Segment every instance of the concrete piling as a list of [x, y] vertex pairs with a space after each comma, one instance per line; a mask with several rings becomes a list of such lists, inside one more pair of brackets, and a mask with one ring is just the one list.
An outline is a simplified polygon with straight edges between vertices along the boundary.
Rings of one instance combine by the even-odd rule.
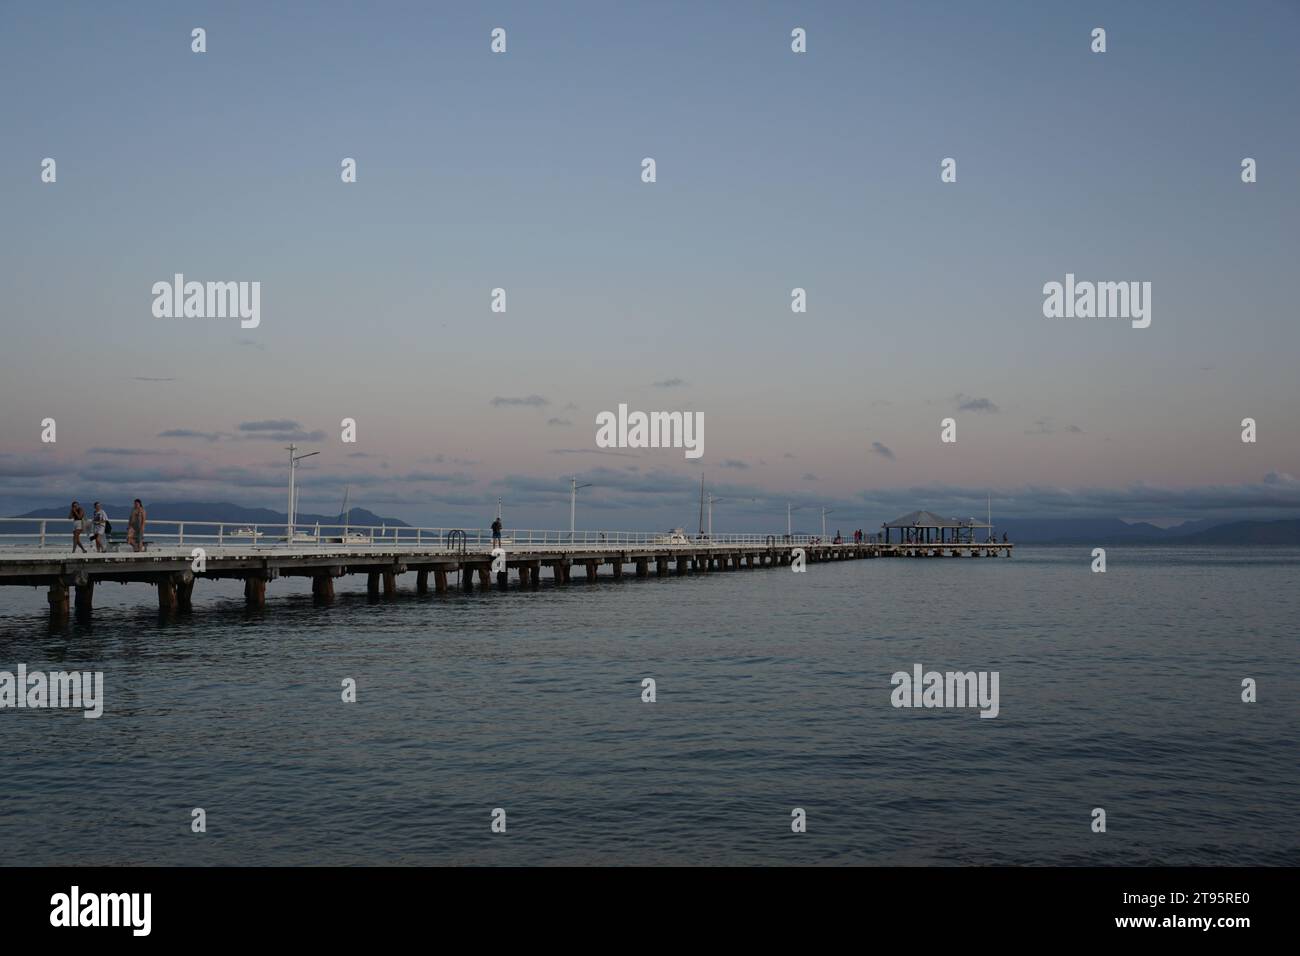
[[246, 577], [244, 583], [244, 590], [246, 606], [250, 608], [263, 608], [265, 604], [266, 579], [258, 577]]
[[60, 624], [66, 623], [68, 619], [69, 605], [68, 586], [63, 580], [57, 580], [50, 583], [47, 596], [50, 612], [51, 623]]
[[167, 613], [175, 611], [177, 606], [175, 583], [171, 575], [160, 575], [155, 583], [157, 588], [158, 606], [160, 612]]
[[88, 620], [92, 617], [94, 582], [88, 579], [83, 582], [77, 582], [75, 596], [75, 606], [77, 619], [83, 621]]
[[325, 604], [330, 603], [334, 600], [334, 591], [333, 578], [329, 573], [313, 575], [312, 586], [313, 600], [317, 603]]
[[195, 581], [194, 575], [190, 572], [183, 572], [175, 583], [175, 591], [176, 609], [183, 613], [193, 612], [192, 597]]

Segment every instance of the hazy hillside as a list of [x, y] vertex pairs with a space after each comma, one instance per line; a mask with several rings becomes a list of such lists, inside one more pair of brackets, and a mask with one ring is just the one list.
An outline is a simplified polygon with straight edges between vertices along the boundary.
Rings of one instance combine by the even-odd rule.
[[1281, 520], [1277, 521], [1246, 521], [1224, 524], [1180, 539], [1179, 544], [1220, 546], [1229, 545], [1300, 546], [1300, 520]]
[[995, 520], [997, 536], [1006, 531], [1011, 541], [1028, 544], [1071, 544], [1097, 546], [1116, 545], [1194, 545], [1215, 546], [1238, 545], [1275, 546], [1300, 546], [1300, 521], [1292, 519], [1265, 521], [1247, 521], [1225, 522], [1214, 520], [1201, 520], [1186, 523], [1176, 528], [1163, 529], [1146, 523], [1127, 524], [1118, 520], [1092, 520], [1088, 519], [1040, 520]]
[[1198, 533], [1224, 522], [1204, 519], [1185, 523], [1173, 528], [1163, 528], [1147, 523], [1127, 523], [1119, 519], [999, 519], [994, 515], [995, 532], [999, 538], [1006, 531], [1010, 540], [1022, 543], [1088, 543], [1099, 544], [1129, 541], [1183, 541], [1190, 535]]

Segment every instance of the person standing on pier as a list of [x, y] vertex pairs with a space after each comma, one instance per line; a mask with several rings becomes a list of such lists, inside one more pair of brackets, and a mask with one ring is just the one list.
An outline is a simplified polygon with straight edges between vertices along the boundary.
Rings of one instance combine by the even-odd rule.
[[85, 519], [84, 509], [80, 506], [78, 501], [74, 500], [71, 504], [69, 518], [73, 523], [73, 550], [74, 554], [79, 548], [83, 553], [88, 553], [81, 541], [81, 535], [84, 527]]
[[491, 526], [493, 547], [499, 547], [501, 543], [502, 530], [503, 526], [501, 519], [498, 517], [494, 519]]
[[128, 544], [137, 552], [144, 550], [144, 530], [146, 519], [146, 512], [140, 499], [136, 498], [128, 520]]
[[109, 520], [99, 501], [95, 502], [94, 507], [92, 528], [94, 541], [98, 552], [106, 551], [104, 538]]

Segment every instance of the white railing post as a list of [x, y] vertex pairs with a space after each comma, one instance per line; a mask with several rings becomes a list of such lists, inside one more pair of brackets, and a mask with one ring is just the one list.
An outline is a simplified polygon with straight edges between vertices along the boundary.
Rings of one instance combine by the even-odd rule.
[[46, 521], [42, 520], [40, 523], [40, 547], [44, 549], [46, 541]]
[[177, 534], [178, 538], [178, 545], [182, 545], [184, 536], [184, 522], [178, 522], [178, 532]]

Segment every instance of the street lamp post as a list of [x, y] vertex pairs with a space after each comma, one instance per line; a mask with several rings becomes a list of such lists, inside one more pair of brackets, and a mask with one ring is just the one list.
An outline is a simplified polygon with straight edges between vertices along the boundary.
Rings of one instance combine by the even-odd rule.
[[706, 498], [707, 506], [707, 526], [706, 537], [712, 540], [712, 507], [715, 502], [727, 501], [729, 500], [734, 503], [738, 501], [745, 501], [752, 503], [758, 500], [754, 498], [744, 499], [728, 499], [723, 496], [715, 496], [711, 493], [708, 493]]
[[576, 505], [577, 491], [581, 488], [592, 487], [591, 483], [578, 484], [577, 478], [575, 475], [571, 480], [571, 509], [570, 532], [570, 542], [573, 543], [575, 532], [576, 510]]
[[804, 507], [803, 505], [797, 506], [792, 506], [790, 502], [787, 502], [787, 531], [786, 536], [788, 540], [792, 540], [792, 511], [799, 510]]
[[319, 452], [312, 452], [296, 457], [297, 446], [292, 443], [286, 448], [289, 452], [289, 480], [286, 534], [286, 542], [292, 544], [294, 533], [294, 526], [296, 507], [295, 481], [296, 465], [298, 461], [319, 454]]
[[726, 501], [725, 497], [715, 496], [710, 493], [707, 497], [707, 536], [711, 541], [712, 537], [712, 508], [714, 503], [720, 501]]

